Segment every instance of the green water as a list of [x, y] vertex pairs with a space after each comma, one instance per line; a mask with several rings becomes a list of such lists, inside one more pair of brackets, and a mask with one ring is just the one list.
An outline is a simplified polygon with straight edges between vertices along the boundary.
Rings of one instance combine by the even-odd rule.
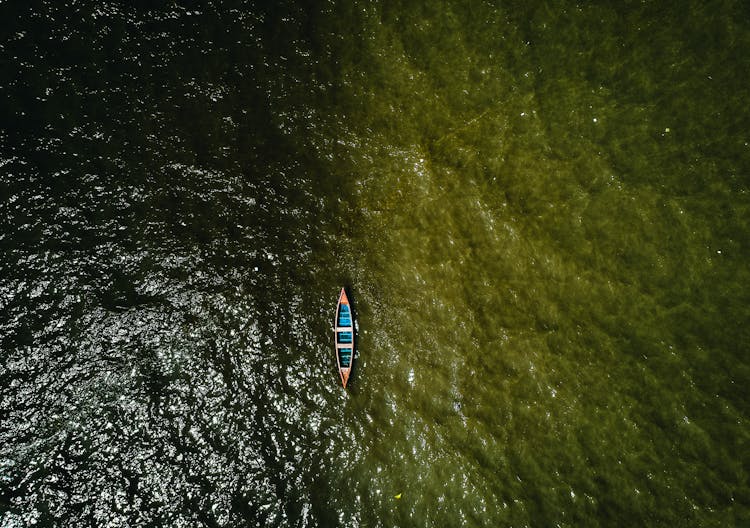
[[[750, 523], [749, 390], [750, 244], [750, 13], [740, 1], [660, 3], [418, 2], [247, 5], [236, 1], [196, 7], [125, 8], [106, 3], [77, 14], [72, 6], [3, 6], [2, 81], [2, 213], [11, 220], [1, 231], [4, 359], [0, 373], [0, 527], [37, 524], [139, 526], [741, 526]], [[359, 329], [354, 373], [345, 392], [335, 372], [331, 328], [337, 293], [344, 284], [352, 297]]]
[[[362, 495], [372, 497], [371, 482], [384, 491], [376, 512], [399, 524], [449, 525], [733, 525], [747, 522], [747, 365], [746, 358], [748, 205], [747, 58], [738, 56], [749, 37], [727, 13], [718, 18], [713, 7], [659, 15], [660, 7], [636, 9], [539, 7], [535, 9], [462, 8], [448, 3], [428, 8], [397, 7], [366, 18], [359, 42], [364, 50], [342, 66], [344, 78], [355, 77], [342, 111], [350, 122], [337, 131], [344, 144], [331, 154], [354, 221], [351, 269], [346, 270], [363, 305], [375, 304], [363, 315], [362, 360], [354, 413], [378, 413], [371, 428], [390, 428], [365, 457]], [[400, 504], [391, 507], [393, 489], [406, 492]]]

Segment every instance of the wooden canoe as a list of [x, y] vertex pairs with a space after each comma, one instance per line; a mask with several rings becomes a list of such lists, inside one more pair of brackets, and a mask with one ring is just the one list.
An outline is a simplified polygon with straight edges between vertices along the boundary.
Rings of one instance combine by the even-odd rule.
[[346, 386], [351, 372], [354, 352], [354, 322], [350, 304], [344, 288], [342, 287], [336, 309], [334, 325], [334, 342], [337, 365], [344, 389]]

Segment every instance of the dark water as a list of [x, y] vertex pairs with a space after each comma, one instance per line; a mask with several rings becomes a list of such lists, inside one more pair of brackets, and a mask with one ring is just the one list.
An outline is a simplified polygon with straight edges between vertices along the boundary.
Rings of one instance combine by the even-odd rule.
[[[487, 526], [750, 526], [750, 329], [750, 110], [750, 12], [743, 2], [602, 2], [587, 6], [560, 2], [207, 2], [202, 4], [4, 1], [0, 14], [0, 526]], [[359, 350], [349, 390], [340, 387], [331, 344], [333, 311], [340, 286], [347, 285], [359, 317]]]

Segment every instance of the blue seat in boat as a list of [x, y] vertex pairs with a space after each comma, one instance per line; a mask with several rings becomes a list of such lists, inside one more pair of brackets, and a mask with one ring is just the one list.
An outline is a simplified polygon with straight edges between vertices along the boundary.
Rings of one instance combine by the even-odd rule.
[[350, 332], [340, 332], [338, 335], [340, 344], [341, 343], [351, 343], [352, 341], [352, 333]]
[[340, 361], [341, 367], [345, 368], [350, 366], [351, 362], [352, 349], [341, 349], [339, 357], [340, 357]]

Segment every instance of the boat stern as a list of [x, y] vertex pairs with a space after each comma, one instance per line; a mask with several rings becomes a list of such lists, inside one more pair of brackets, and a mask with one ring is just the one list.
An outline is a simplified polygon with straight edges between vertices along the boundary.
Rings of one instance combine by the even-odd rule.
[[351, 372], [351, 368], [341, 368], [340, 371], [343, 386], [345, 389]]

